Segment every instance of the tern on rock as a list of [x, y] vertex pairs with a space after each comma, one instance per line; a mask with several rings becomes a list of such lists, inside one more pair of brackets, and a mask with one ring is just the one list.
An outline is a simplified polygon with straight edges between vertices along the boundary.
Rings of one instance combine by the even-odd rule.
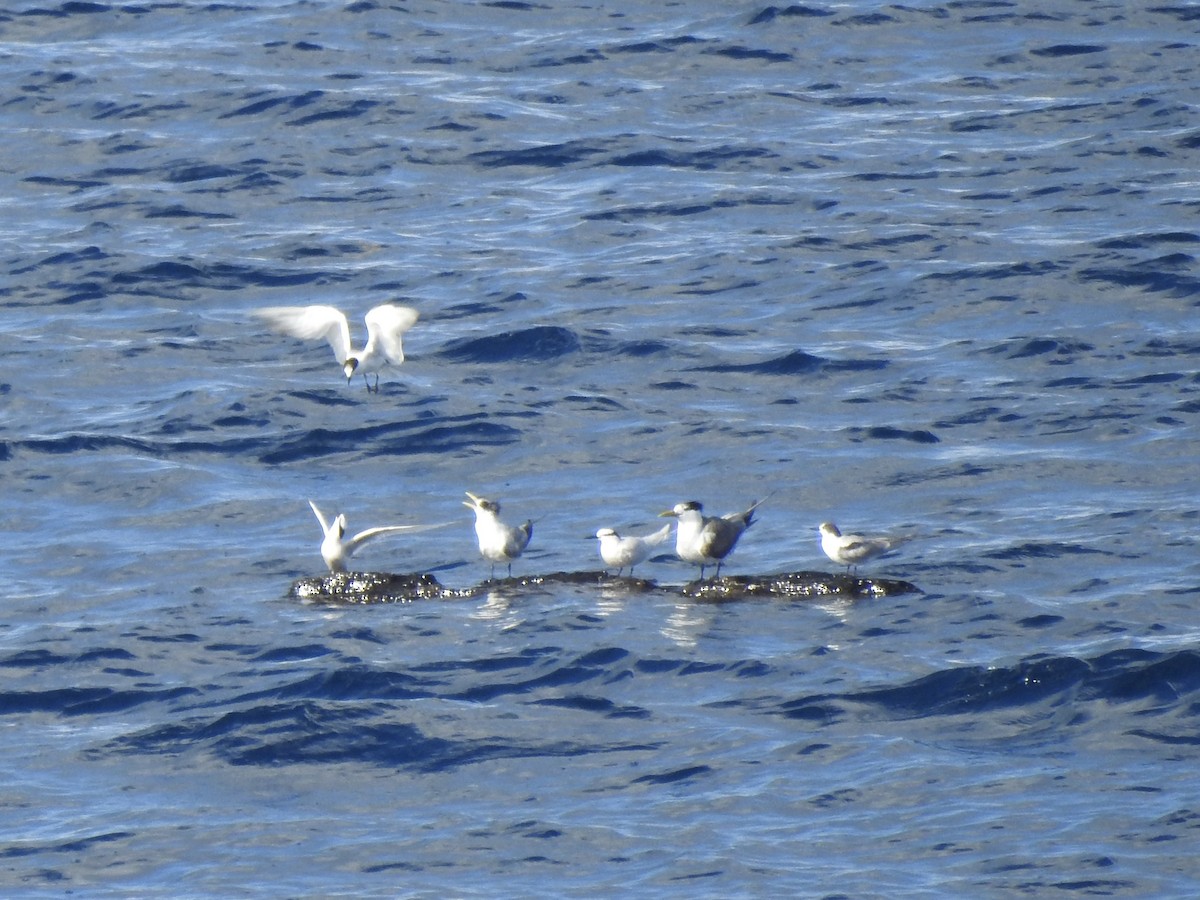
[[700, 564], [700, 578], [703, 579], [706, 565], [715, 563], [717, 568], [715, 577], [719, 577], [721, 564], [724, 559], [734, 548], [743, 532], [754, 523], [753, 513], [765, 499], [755, 502], [743, 512], [727, 514], [723, 516], [704, 516], [701, 503], [694, 501], [680, 503], [659, 515], [677, 518], [676, 553], [683, 561]]
[[826, 556], [836, 563], [846, 566], [849, 574], [850, 568], [886, 553], [892, 549], [909, 540], [909, 537], [867, 537], [856, 534], [843, 534], [833, 522], [824, 522], [819, 527], [822, 549]]
[[669, 522], [655, 533], [643, 536], [621, 536], [613, 528], [603, 528], [597, 531], [595, 536], [599, 539], [599, 553], [606, 566], [618, 566], [617, 575], [620, 576], [623, 569], [628, 566], [631, 576], [635, 565], [645, 560], [656, 547], [664, 542], [669, 537], [671, 528]]
[[494, 577], [495, 563], [506, 563], [510, 578], [512, 561], [520, 556], [529, 543], [533, 529], [533, 520], [528, 520], [520, 526], [509, 526], [499, 519], [500, 504], [495, 501], [467, 492], [470, 501], [461, 501], [475, 512], [475, 529], [481, 555], [491, 563], [491, 577]]
[[324, 538], [321, 544], [321, 554], [331, 573], [345, 572], [348, 559], [367, 541], [384, 534], [409, 533], [444, 527], [445, 523], [436, 525], [410, 525], [384, 526], [367, 529], [348, 539], [345, 538], [347, 520], [344, 514], [337, 515], [332, 521], [327, 520], [315, 503], [309, 499], [309, 504], [321, 526], [324, 533]]

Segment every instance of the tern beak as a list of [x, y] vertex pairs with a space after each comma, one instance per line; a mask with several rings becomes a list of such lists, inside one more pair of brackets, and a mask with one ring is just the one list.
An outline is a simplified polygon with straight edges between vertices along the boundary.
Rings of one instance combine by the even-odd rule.
[[465, 506], [473, 509], [477, 508], [480, 503], [482, 498], [466, 490], [466, 495], [471, 499], [468, 501], [462, 501]]
[[346, 376], [348, 383], [352, 378], [357, 364], [354, 361], [350, 360], [343, 365], [343, 370]]
[[678, 517], [678, 513], [676, 513], [673, 509], [664, 511], [658, 514], [658, 517]]

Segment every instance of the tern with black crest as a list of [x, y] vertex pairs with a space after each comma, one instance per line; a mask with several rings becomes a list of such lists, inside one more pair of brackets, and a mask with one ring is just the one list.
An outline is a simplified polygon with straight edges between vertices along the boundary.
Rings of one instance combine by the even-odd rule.
[[683, 561], [700, 564], [700, 578], [703, 579], [706, 566], [715, 563], [717, 567], [715, 577], [719, 577], [722, 562], [734, 548], [741, 536], [754, 522], [753, 513], [764, 500], [758, 500], [743, 512], [727, 514], [723, 516], [704, 516], [701, 502], [693, 501], [680, 503], [659, 515], [677, 518], [676, 553]]

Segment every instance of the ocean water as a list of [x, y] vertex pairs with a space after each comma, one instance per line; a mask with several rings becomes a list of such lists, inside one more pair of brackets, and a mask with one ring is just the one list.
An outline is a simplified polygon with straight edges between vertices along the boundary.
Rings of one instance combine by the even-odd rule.
[[[323, 2], [115, 5], [75, 1], [1, 9], [0, 446], [5, 551], [0, 640], [0, 886], [5, 896], [576, 897], [1188, 896], [1200, 875], [1200, 699], [1197, 414], [1200, 410], [1198, 7], [1056, 0], [886, 4]], [[367, 545], [356, 559], [363, 570], [430, 573], [452, 589], [484, 582], [464, 490], [499, 499], [506, 518], [537, 521], [514, 576], [598, 570], [595, 529], [652, 530], [660, 511], [689, 498], [723, 513], [770, 495], [725, 568], [733, 576], [825, 569], [816, 524], [916, 536], [866, 572], [913, 582], [921, 593], [862, 600], [695, 602], [679, 590], [696, 572], [664, 552], [637, 569], [658, 585], [499, 582], [465, 599], [365, 606], [303, 603], [290, 587], [323, 569], [309, 499], [360, 528], [389, 522], [449, 525]], [[331, 303], [352, 316], [390, 300], [420, 309], [403, 366], [384, 373], [378, 395], [344, 381], [327, 347], [265, 333], [252, 314], [266, 305]]]

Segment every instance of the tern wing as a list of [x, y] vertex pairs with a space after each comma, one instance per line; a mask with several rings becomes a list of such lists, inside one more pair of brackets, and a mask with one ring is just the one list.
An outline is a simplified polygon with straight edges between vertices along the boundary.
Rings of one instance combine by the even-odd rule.
[[844, 535], [840, 548], [842, 556], [855, 562], [862, 561], [882, 553], [889, 549], [890, 541], [871, 539], [858, 535]]
[[533, 530], [533, 520], [527, 520], [521, 527], [507, 527], [505, 546], [505, 554], [509, 556], [519, 556], [527, 546], [531, 538]]
[[737, 517], [733, 520], [723, 517], [713, 517], [706, 520], [701, 532], [699, 545], [702, 555], [709, 559], [723, 559], [733, 548], [745, 527]]
[[755, 521], [753, 515], [755, 511], [770, 495], [756, 501], [748, 508], [744, 511], [739, 513], [730, 513], [721, 517], [726, 521], [732, 523], [736, 526], [740, 525], [739, 532], [751, 526]]
[[656, 546], [664, 542], [670, 535], [672, 526], [668, 523], [656, 532], [646, 536], [640, 539], [646, 544], [651, 547]]
[[389, 304], [376, 306], [368, 312], [365, 318], [368, 331], [368, 341], [377, 341], [386, 357], [395, 364], [403, 363], [404, 358], [402, 335], [415, 324], [419, 316], [418, 312], [412, 308]]
[[305, 340], [324, 339], [328, 341], [339, 364], [344, 364], [350, 353], [349, 325], [345, 315], [334, 307], [322, 305], [312, 305], [304, 307], [269, 307], [257, 311], [257, 315], [279, 332]]
[[387, 534], [420, 532], [443, 527], [449, 523], [441, 523], [433, 525], [417, 525], [383, 526], [371, 528], [358, 533], [344, 543], [348, 553], [353, 553], [364, 543], [376, 537]]
[[308, 502], [310, 506], [321, 526], [324, 533], [328, 534], [331, 526], [320, 510], [313, 501], [309, 500]]

